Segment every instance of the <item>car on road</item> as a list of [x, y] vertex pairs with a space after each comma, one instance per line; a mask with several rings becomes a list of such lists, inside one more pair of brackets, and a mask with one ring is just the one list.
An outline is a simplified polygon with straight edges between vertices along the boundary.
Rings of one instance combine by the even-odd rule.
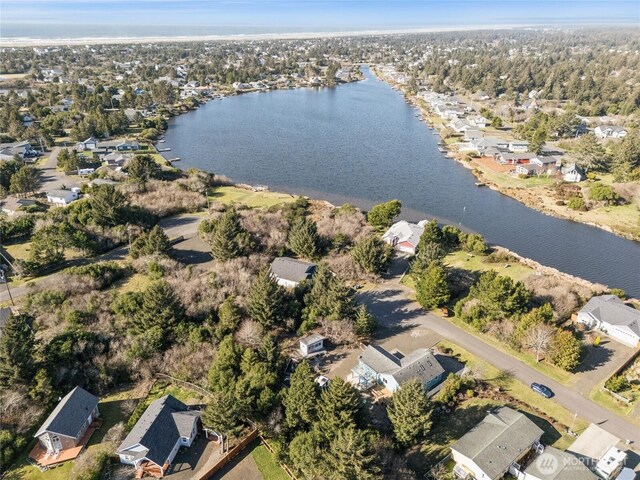
[[531, 389], [537, 393], [538, 393], [546, 398], [551, 398], [554, 394], [552, 390], [546, 386], [541, 384], [535, 382], [531, 384]]

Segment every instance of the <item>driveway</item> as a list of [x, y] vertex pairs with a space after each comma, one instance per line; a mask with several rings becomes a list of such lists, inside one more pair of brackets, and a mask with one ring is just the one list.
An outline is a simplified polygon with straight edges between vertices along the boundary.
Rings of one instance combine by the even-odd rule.
[[176, 456], [168, 474], [164, 477], [173, 480], [190, 480], [199, 477], [215, 465], [222, 457], [220, 444], [211, 439], [207, 439], [202, 432], [190, 448], [181, 449]]
[[41, 185], [40, 190], [45, 192], [58, 189], [62, 189], [63, 186], [68, 189], [74, 187], [81, 186], [72, 177], [68, 177], [64, 173], [57, 170], [57, 158], [62, 149], [59, 147], [54, 147], [50, 153], [44, 165], [39, 168]]
[[627, 419], [620, 417], [588, 399], [586, 395], [572, 388], [567, 387], [549, 378], [518, 360], [498, 350], [456, 326], [445, 319], [425, 312], [417, 303], [409, 299], [410, 290], [399, 283], [399, 277], [395, 275], [373, 290], [359, 294], [360, 300], [365, 303], [384, 330], [393, 335], [400, 332], [418, 327], [425, 327], [439, 336], [456, 344], [498, 368], [511, 373], [518, 379], [527, 385], [533, 382], [543, 383], [551, 388], [555, 394], [554, 400], [572, 412], [577, 412], [579, 416], [588, 421], [597, 424], [618, 437], [640, 444], [640, 428], [629, 423]]

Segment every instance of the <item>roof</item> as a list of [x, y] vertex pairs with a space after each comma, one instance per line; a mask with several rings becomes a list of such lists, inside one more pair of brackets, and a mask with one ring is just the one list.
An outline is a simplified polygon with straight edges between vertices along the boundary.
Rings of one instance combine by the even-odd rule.
[[640, 311], [628, 306], [618, 297], [614, 295], [602, 295], [591, 298], [579, 313], [586, 313], [590, 314], [595, 318], [607, 324], [628, 327], [637, 334], [640, 335]]
[[400, 384], [404, 383], [410, 380], [415, 379], [425, 384], [432, 379], [444, 373], [444, 369], [433, 355], [428, 349], [417, 349], [407, 356], [395, 355], [389, 352], [381, 346], [369, 345], [365, 349], [360, 357], [360, 361], [379, 374], [389, 374]]
[[274, 259], [271, 265], [271, 273], [276, 277], [280, 279], [298, 282], [309, 279], [313, 276], [316, 266], [315, 264], [287, 257], [279, 257]]
[[314, 333], [302, 338], [298, 341], [302, 344], [308, 345], [325, 339], [327, 338], [317, 333]]
[[39, 436], [45, 432], [50, 432], [69, 437], [76, 437], [90, 414], [97, 407], [99, 398], [78, 386], [66, 395], [58, 404], [53, 411], [37, 431], [35, 437]]
[[598, 461], [605, 455], [610, 448], [619, 444], [621, 440], [617, 437], [595, 424], [590, 424], [587, 428], [573, 443], [567, 450], [568, 451], [578, 456], [592, 459]]
[[67, 198], [71, 195], [72, 196], [76, 195], [74, 194], [76, 193], [70, 190], [52, 190], [47, 192], [46, 191], [46, 195], [50, 197]]
[[[533, 461], [524, 471], [525, 474], [530, 475], [540, 480], [594, 480], [599, 478], [593, 473], [581, 462], [572, 454], [559, 450], [553, 447], [545, 447], [544, 452]], [[549, 464], [557, 466], [556, 468], [549, 468]]]
[[424, 228], [418, 225], [402, 220], [391, 226], [387, 232], [383, 236], [383, 240], [391, 241], [394, 237], [398, 239], [398, 243], [406, 242], [416, 247], [424, 230]]
[[533, 445], [541, 436], [543, 431], [523, 414], [508, 407], [501, 407], [489, 414], [484, 419], [454, 444], [450, 448], [471, 459], [491, 480], [499, 478], [507, 471], [511, 464]]
[[196, 411], [190, 411], [186, 405], [170, 395], [166, 395], [152, 402], [142, 415], [131, 431], [118, 448], [117, 453], [123, 453], [127, 454], [126, 450], [138, 444], [148, 450], [141, 455], [162, 467], [181, 436], [190, 437], [193, 426], [199, 416], [200, 412]]

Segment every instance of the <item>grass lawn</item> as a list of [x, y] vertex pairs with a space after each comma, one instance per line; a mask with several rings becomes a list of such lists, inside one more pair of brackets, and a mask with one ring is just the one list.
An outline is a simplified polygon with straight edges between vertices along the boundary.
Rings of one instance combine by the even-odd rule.
[[260, 444], [252, 450], [251, 454], [263, 478], [271, 480], [289, 480], [289, 476], [285, 472], [275, 460], [272, 454], [268, 451], [264, 445]]
[[505, 267], [505, 263], [491, 263], [487, 261], [487, 257], [482, 255], [470, 254], [464, 251], [457, 251], [446, 256], [443, 262], [451, 267], [477, 272], [482, 272], [491, 270], [495, 270], [499, 275], [511, 277], [514, 281], [520, 281], [526, 277], [534, 273], [534, 269], [518, 262], [514, 263], [509, 263], [509, 267]]
[[72, 478], [72, 472], [74, 461], [66, 462], [55, 468], [42, 472], [36, 467], [27, 463], [27, 456], [35, 444], [37, 440], [33, 439], [29, 444], [25, 452], [21, 455], [16, 463], [16, 467], [7, 472], [2, 480], [67, 480]]
[[626, 404], [618, 400], [602, 389], [603, 383], [600, 383], [590, 392], [589, 397], [590, 399], [611, 411], [626, 418], [629, 422], [640, 426], [640, 418], [632, 414], [635, 408], [636, 403]]
[[223, 186], [210, 190], [209, 197], [212, 201], [227, 204], [239, 203], [247, 206], [251, 208], [268, 208], [272, 206], [284, 203], [290, 203], [295, 201], [296, 197], [290, 194], [266, 191], [260, 192], [255, 192], [243, 189], [233, 186]]
[[482, 172], [484, 178], [500, 187], [507, 188], [526, 188], [550, 186], [555, 184], [558, 180], [545, 175], [528, 177], [523, 179], [513, 174], [498, 172], [486, 167], [477, 161], [473, 161], [473, 166]]

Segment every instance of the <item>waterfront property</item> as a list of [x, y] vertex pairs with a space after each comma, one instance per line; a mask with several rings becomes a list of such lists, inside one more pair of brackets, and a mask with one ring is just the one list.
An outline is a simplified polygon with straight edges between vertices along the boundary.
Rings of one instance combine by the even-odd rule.
[[59, 463], [76, 458], [88, 441], [92, 434], [101, 424], [98, 408], [98, 398], [80, 387], [76, 387], [64, 397], [61, 400], [34, 435], [39, 441], [29, 455], [35, 462], [43, 466]]
[[424, 230], [424, 221], [415, 224], [402, 220], [391, 226], [383, 236], [382, 239], [400, 252], [407, 253], [412, 255], [415, 254], [420, 238]]
[[316, 266], [315, 264], [287, 257], [278, 257], [273, 260], [270, 267], [271, 274], [278, 284], [286, 288], [294, 288], [302, 281], [310, 280], [315, 272]]
[[591, 329], [595, 329], [600, 331], [617, 341], [633, 348], [640, 347], [640, 311], [626, 305], [617, 296], [611, 295], [600, 295], [592, 298], [577, 314], [577, 321], [585, 325]]
[[431, 390], [442, 381], [445, 371], [430, 350], [424, 348], [416, 350], [405, 356], [398, 351], [392, 353], [380, 346], [368, 345], [358, 359], [358, 364], [352, 369], [351, 376], [356, 386], [361, 389], [365, 390], [379, 384], [392, 393], [401, 388], [402, 383], [412, 380], [418, 380], [423, 386], [426, 392]]
[[507, 473], [516, 476], [520, 470], [520, 465], [532, 451], [542, 451], [543, 447], [539, 442], [544, 431], [522, 413], [507, 407], [500, 407], [486, 416], [483, 420], [451, 446], [451, 456], [455, 463], [454, 472], [459, 479], [476, 479], [497, 480], [503, 478]]
[[138, 474], [145, 473], [158, 477], [163, 477], [172, 463], [180, 447], [191, 447], [198, 431], [200, 412], [189, 409], [186, 405], [170, 395], [166, 395], [151, 403], [130, 432], [120, 445], [117, 451], [121, 463], [134, 466]]

